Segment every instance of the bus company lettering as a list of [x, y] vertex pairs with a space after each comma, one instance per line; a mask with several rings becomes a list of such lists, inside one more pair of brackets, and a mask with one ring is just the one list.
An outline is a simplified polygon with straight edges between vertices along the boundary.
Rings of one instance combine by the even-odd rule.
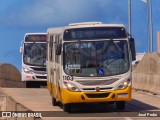
[[68, 64], [64, 67], [67, 69], [80, 69], [80, 64], [69, 64], [71, 65]]

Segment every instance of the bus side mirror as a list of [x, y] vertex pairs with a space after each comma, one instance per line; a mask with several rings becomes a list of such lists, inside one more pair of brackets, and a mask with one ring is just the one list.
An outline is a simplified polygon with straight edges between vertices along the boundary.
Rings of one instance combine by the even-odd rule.
[[136, 60], [136, 54], [135, 45], [134, 38], [130, 38], [129, 40], [130, 46], [132, 57], [132, 61]]
[[56, 51], [56, 55], [61, 55], [61, 51], [62, 45], [60, 43], [58, 46], [57, 44]]
[[22, 54], [24, 50], [22, 46], [20, 48], [20, 53]]

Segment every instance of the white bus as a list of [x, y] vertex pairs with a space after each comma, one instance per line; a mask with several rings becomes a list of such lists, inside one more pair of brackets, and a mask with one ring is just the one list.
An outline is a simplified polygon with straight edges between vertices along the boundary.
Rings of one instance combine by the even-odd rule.
[[46, 33], [27, 33], [26, 35], [25, 33], [24, 39], [20, 48], [20, 51], [22, 55], [22, 81], [25, 82], [26, 82], [26, 88], [38, 88], [42, 85], [43, 86], [47, 85], [47, 81], [46, 64], [46, 45], [47, 37]]
[[131, 67], [132, 59], [135, 59], [134, 39], [129, 36], [124, 27], [124, 25], [118, 24], [104, 24], [100, 22], [84, 22], [82, 23], [77, 23], [69, 24], [69, 26], [58, 28], [48, 28], [47, 33], [47, 86], [49, 90], [52, 97], [52, 102], [53, 106], [58, 105], [62, 103], [64, 111], [70, 111], [73, 104], [78, 103], [90, 103], [111, 102], [115, 103], [117, 109], [125, 109], [125, 101], [131, 100], [131, 92], [132, 88], [131, 83]]

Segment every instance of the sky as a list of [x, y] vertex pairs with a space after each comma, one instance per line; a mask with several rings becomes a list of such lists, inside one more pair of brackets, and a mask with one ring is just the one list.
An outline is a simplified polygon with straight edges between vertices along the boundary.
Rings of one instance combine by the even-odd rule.
[[[21, 55], [19, 51], [20, 46], [21, 42], [24, 38], [25, 33], [36, 32], [47, 32], [47, 29], [53, 27], [59, 27], [66, 26], [71, 23], [79, 22], [100, 21], [104, 23], [111, 24], [124, 24], [128, 31], [128, 0], [0, 0], [1, 4], [0, 5], [0, 63], [9, 63], [17, 67], [20, 72], [21, 70]], [[131, 0], [131, 33], [135, 40], [136, 48], [136, 52], [139, 53], [148, 52], [148, 29], [147, 18], [148, 20], [147, 11], [147, 4], [141, 0]], [[152, 9], [153, 31], [153, 51], [157, 53], [157, 32], [160, 31], [160, 0], [152, 0]]]

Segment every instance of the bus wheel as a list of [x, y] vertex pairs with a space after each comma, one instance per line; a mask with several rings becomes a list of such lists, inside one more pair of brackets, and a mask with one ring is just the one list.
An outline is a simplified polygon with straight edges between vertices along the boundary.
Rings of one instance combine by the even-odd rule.
[[66, 112], [70, 112], [71, 110], [71, 104], [63, 104], [63, 110]]
[[54, 106], [58, 106], [59, 102], [57, 102], [55, 98], [52, 98], [52, 105]]
[[116, 106], [117, 110], [124, 110], [125, 108], [125, 101], [118, 101], [117, 103], [116, 101]]

